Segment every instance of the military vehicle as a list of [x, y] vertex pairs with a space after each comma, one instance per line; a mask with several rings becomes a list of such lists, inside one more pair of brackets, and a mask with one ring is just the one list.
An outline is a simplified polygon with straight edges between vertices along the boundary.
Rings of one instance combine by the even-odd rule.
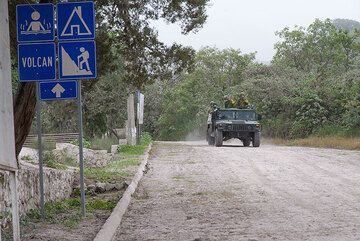
[[261, 120], [261, 116], [257, 114], [254, 109], [246, 109], [226, 108], [224, 109], [217, 109], [211, 112], [209, 116], [207, 124], [207, 128], [206, 139], [209, 145], [214, 145], [218, 147], [223, 145], [223, 141], [226, 141], [233, 138], [236, 138], [242, 141], [244, 146], [250, 146], [251, 142], [253, 147], [260, 147], [261, 128], [260, 123], [257, 121]]

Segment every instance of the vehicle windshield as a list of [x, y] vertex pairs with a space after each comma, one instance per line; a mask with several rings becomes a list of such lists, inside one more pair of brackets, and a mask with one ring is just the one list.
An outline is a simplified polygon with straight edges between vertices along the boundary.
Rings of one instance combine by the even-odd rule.
[[217, 119], [226, 120], [252, 120], [252, 121], [256, 120], [256, 116], [255, 112], [251, 111], [243, 111], [225, 110], [219, 110], [217, 114]]

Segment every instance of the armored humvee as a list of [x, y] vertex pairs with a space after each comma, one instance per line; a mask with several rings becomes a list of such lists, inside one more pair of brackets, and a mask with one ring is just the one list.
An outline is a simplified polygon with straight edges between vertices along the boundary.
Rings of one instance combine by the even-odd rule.
[[258, 122], [261, 118], [254, 109], [245, 109], [227, 108], [225, 109], [217, 109], [211, 112], [209, 116], [207, 124], [207, 128], [206, 139], [209, 145], [222, 146], [224, 141], [234, 138], [236, 138], [242, 141], [244, 146], [249, 146], [251, 142], [253, 147], [260, 147], [261, 127], [259, 122]]

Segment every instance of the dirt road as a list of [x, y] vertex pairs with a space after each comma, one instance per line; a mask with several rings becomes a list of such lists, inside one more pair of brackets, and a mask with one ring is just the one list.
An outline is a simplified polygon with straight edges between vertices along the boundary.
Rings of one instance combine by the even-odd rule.
[[164, 143], [155, 143], [149, 162], [151, 168], [143, 178], [114, 240], [198, 240], [290, 240], [323, 240], [329, 241], [360, 240], [360, 152], [326, 149], [318, 149], [298, 147], [285, 147], [264, 145], [259, 148], [226, 146], [221, 148], [210, 147], [203, 143]]

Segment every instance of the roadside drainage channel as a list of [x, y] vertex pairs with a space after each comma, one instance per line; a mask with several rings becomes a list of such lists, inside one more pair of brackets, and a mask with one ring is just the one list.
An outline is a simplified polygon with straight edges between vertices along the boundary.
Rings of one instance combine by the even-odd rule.
[[144, 157], [139, 167], [137, 172], [132, 180], [130, 185], [127, 188], [122, 197], [114, 209], [111, 214], [102, 227], [94, 239], [94, 241], [111, 241], [114, 237], [125, 213], [130, 203], [131, 198], [137, 187], [139, 182], [143, 176], [144, 172], [145, 172], [147, 163], [149, 158], [149, 153], [152, 147], [151, 143], [147, 149], [146, 149]]

